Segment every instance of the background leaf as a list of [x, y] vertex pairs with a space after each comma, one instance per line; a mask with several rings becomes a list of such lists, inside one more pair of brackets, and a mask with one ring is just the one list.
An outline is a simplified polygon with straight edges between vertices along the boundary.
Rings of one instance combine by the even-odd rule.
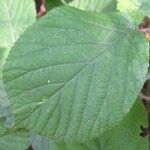
[[117, 1], [115, 0], [105, 0], [107, 1], [101, 0], [85, 0], [87, 1], [83, 0], [75, 0], [68, 5], [84, 10], [89, 10], [95, 12], [108, 12], [106, 13], [110, 12], [114, 12], [118, 10], [116, 8], [117, 6]]
[[84, 144], [84, 143], [65, 144], [61, 144], [55, 143], [45, 138], [39, 137], [39, 136], [34, 139], [34, 143], [33, 146], [34, 150], [64, 150], [91, 150], [147, 150], [148, 148], [148, 138], [143, 138], [139, 136], [140, 129], [140, 125], [145, 125], [146, 127], [147, 123], [146, 121], [147, 119], [147, 115], [145, 110], [141, 103], [138, 99], [131, 110], [128, 114], [117, 126], [110, 130], [106, 132], [102, 135], [100, 139], [95, 139], [95, 141], [90, 141]]
[[20, 0], [0, 0], [0, 31], [1, 35], [0, 42], [0, 46], [7, 47], [5, 48], [10, 48], [18, 38], [21, 33], [23, 33], [24, 30], [35, 21], [35, 9], [34, 2], [30, 0], [22, 0], [20, 3]]
[[4, 119], [0, 119], [0, 149], [3, 150], [25, 150], [31, 143], [29, 136], [30, 138], [30, 134], [25, 130], [21, 129], [17, 130], [13, 129], [6, 129], [3, 125], [5, 120]]
[[150, 17], [150, 8], [149, 10], [150, 6], [150, 1], [148, 0], [132, 0], [133, 4], [137, 7], [142, 11], [143, 11], [143, 12], [145, 15]]
[[42, 135], [52, 137], [58, 141], [85, 141], [97, 137], [109, 128], [111, 128], [127, 114], [141, 89], [144, 82], [148, 66], [148, 53], [149, 49], [147, 41], [143, 35], [135, 30], [135, 26], [128, 20], [121, 15], [117, 14], [100, 14], [83, 11], [69, 7], [61, 7], [50, 12], [36, 23], [20, 38], [12, 49], [4, 69], [4, 79], [5, 85], [13, 110], [15, 116], [16, 126], [27, 128]]
[[102, 143], [102, 148], [103, 146], [102, 150], [121, 150], [119, 149], [126, 150], [137, 150], [135, 149], [142, 150], [147, 150], [148, 148], [148, 137], [143, 138], [138, 134], [141, 132], [140, 129], [140, 125], [144, 125], [146, 128], [147, 124], [147, 114], [143, 106], [142, 102], [138, 99], [131, 110], [127, 115], [123, 121], [122, 121], [115, 127], [111, 130], [105, 133], [102, 137], [102, 142], [100, 140], [100, 143]]
[[0, 106], [1, 104], [0, 111], [0, 116], [4, 116], [8, 115], [8, 118], [10, 118], [10, 111], [9, 104], [7, 98], [7, 96], [4, 89], [3, 82], [1, 79], [2, 77], [2, 68], [8, 55], [10, 49], [15, 42], [19, 37], [19, 35], [23, 33], [26, 28], [32, 24], [35, 20], [35, 8], [34, 1], [28, 0], [22, 0], [20, 3], [20, 0], [0, 0], [0, 94], [1, 92], [0, 99]]
[[7, 55], [8, 50], [4, 47], [0, 47], [0, 81], [2, 78], [2, 68], [5, 62], [5, 60], [8, 54]]
[[10, 149], [19, 150], [24, 150], [28, 147], [29, 143], [29, 133], [26, 132], [19, 129], [18, 131], [16, 130], [6, 129], [6, 127], [12, 127], [14, 122], [13, 117], [9, 103], [4, 88], [3, 82], [1, 78], [2, 78], [2, 68], [8, 55], [10, 49], [14, 43], [19, 37], [19, 35], [23, 33], [25, 29], [35, 21], [35, 9], [34, 2], [30, 0], [22, 0], [21, 2], [18, 0], [0, 0], [0, 117], [6, 117], [6, 123], [4, 119], [0, 119], [0, 149], [3, 150], [12, 150]]
[[146, 16], [150, 16], [150, 12], [149, 7], [150, 9], [150, 4], [149, 0], [118, 0], [118, 2], [117, 6], [120, 11], [123, 12], [128, 15], [132, 17], [137, 23], [141, 23], [141, 22], [145, 15]]
[[74, 0], [46, 0], [45, 3], [47, 11], [48, 11], [56, 7], [65, 5]]
[[6, 117], [6, 119], [5, 126], [10, 128], [11, 127], [13, 126], [14, 119], [12, 114], [10, 106], [6, 93], [4, 89], [3, 81], [1, 79], [0, 81], [0, 119], [2, 117]]

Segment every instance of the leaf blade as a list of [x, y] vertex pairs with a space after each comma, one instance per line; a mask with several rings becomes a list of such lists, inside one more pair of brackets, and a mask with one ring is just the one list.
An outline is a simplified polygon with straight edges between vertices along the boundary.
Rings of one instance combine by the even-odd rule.
[[[122, 16], [118, 14], [96, 14], [79, 10], [69, 7], [64, 7], [53, 10], [30, 28], [15, 45], [12, 50], [4, 69], [4, 80], [6, 88], [11, 104], [13, 104], [13, 110], [17, 125], [30, 129], [40, 134], [51, 137], [59, 141], [85, 141], [97, 137], [111, 127], [121, 120], [130, 109], [143, 84], [148, 65], [148, 43], [141, 33], [136, 32], [132, 23], [127, 20]], [[30, 39], [34, 39], [32, 43]]]
[[110, 0], [106, 1], [100, 0], [94, 0], [90, 1], [92, 0], [87, 0], [86, 2], [83, 0], [74, 0], [74, 1], [69, 3], [70, 6], [72, 6], [76, 8], [78, 8], [82, 10], [88, 10], [94, 12], [104, 12], [108, 13], [111, 12], [115, 12], [117, 11], [116, 7], [117, 9], [116, 5], [117, 7], [117, 1], [115, 0]]

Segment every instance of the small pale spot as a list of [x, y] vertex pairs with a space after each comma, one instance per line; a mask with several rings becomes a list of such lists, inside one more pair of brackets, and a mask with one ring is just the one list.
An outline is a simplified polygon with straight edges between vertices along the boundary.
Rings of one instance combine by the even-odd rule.
[[48, 80], [48, 84], [52, 81]]
[[41, 105], [45, 102], [43, 101], [39, 102], [38, 101], [38, 105]]

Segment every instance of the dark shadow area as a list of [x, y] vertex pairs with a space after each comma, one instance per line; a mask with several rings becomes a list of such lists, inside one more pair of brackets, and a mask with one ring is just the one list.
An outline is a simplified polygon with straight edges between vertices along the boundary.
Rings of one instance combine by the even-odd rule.
[[63, 1], [67, 3], [67, 4], [72, 1], [74, 0], [46, 0], [45, 3], [47, 11], [48, 11], [54, 8], [59, 6], [63, 6], [64, 5]]

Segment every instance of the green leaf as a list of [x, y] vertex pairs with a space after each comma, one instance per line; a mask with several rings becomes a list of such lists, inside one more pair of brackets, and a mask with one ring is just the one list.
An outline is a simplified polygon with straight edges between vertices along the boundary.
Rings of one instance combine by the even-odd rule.
[[95, 12], [108, 12], [106, 13], [110, 12], [114, 12], [118, 10], [116, 8], [117, 4], [117, 1], [115, 0], [105, 0], [107, 1], [101, 0], [85, 0], [87, 1], [83, 0], [75, 0], [68, 5], [84, 10], [89, 10]]
[[150, 16], [150, 11], [149, 7], [150, 9], [150, 4], [149, 0], [118, 0], [118, 9], [123, 12], [125, 12], [134, 17], [135, 16], [139, 16], [141, 19], [141, 16]]
[[105, 132], [100, 138], [101, 139], [96, 139], [92, 141], [90, 141], [86, 143], [69, 143], [65, 144], [63, 143], [59, 144], [51, 141], [48, 139], [40, 137], [36, 137], [34, 140], [34, 145], [33, 143], [34, 150], [82, 150], [146, 150], [148, 147], [148, 138], [143, 138], [139, 136], [140, 129], [140, 125], [145, 125], [146, 128], [146, 126], [147, 114], [139, 100], [134, 104], [134, 105], [129, 114], [115, 127], [109, 131]]
[[[9, 119], [11, 115], [10, 112], [10, 110], [9, 103], [8, 103], [6, 94], [4, 88], [1, 78], [2, 78], [2, 68], [5, 62], [8, 55], [10, 49], [15, 42], [19, 37], [19, 35], [23, 33], [25, 29], [29, 26], [35, 21], [35, 17], [36, 15], [35, 10], [34, 1], [28, 0], [22, 0], [20, 3], [20, 0], [0, 0], [0, 103], [0, 116], [7, 116]], [[11, 121], [6, 121], [9, 122]]]
[[35, 21], [35, 10], [34, 1], [28, 0], [22, 0], [20, 3], [20, 0], [0, 0], [0, 32], [1, 36], [0, 41], [0, 46], [8, 48], [10, 48], [18, 38], [21, 33], [23, 33], [24, 30]]
[[32, 138], [32, 146], [34, 150], [43, 150], [41, 149], [45, 150], [49, 150], [50, 149], [49, 145], [50, 141], [48, 138], [42, 137], [38, 135], [34, 135], [33, 133]]
[[2, 77], [2, 68], [5, 62], [5, 60], [8, 54], [7, 53], [8, 50], [4, 47], [0, 47], [0, 81]]
[[31, 142], [29, 136], [30, 138], [30, 135], [26, 130], [22, 129], [17, 130], [15, 129], [6, 129], [3, 125], [5, 120], [4, 119], [0, 119], [0, 149], [3, 150], [24, 150], [29, 146]]
[[6, 1], [0, 0], [0, 31], [1, 35], [0, 42], [0, 80], [2, 75], [1, 72], [3, 64], [4, 65], [6, 57], [7, 57], [8, 53], [8, 52], [17, 39], [18, 39], [19, 35], [23, 33], [25, 29], [35, 21], [35, 9], [34, 2], [29, 0], [22, 0], [21, 4], [20, 1], [21, 0], [4, 0]]
[[69, 7], [62, 7], [53, 10], [37, 22], [23, 34], [12, 49], [4, 68], [4, 82], [15, 117], [16, 125], [30, 129], [39, 134], [51, 137], [59, 141], [85, 141], [97, 137], [109, 128], [117, 124], [129, 111], [133, 103], [141, 89], [144, 82], [148, 66], [148, 59], [149, 45], [143, 34], [136, 31], [134, 25], [128, 20], [118, 13], [112, 14], [100, 14], [83, 11]]
[[72, 1], [74, 0], [45, 0], [45, 4], [47, 11], [48, 11], [56, 7], [62, 6], [67, 4]]
[[131, 110], [130, 113], [129, 112], [123, 121], [122, 121], [115, 127], [111, 130], [105, 133], [100, 140], [100, 141], [102, 144], [102, 150], [140, 150], [144, 150], [148, 149], [148, 137], [143, 138], [138, 134], [141, 132], [140, 127], [140, 125], [144, 125], [142, 126], [147, 127], [147, 114], [142, 103], [139, 99], [138, 99]]
[[0, 118], [3, 117], [7, 118], [6, 119], [5, 126], [9, 127], [9, 128], [13, 126], [14, 119], [12, 114], [10, 106], [6, 93], [4, 89], [4, 86], [2, 80], [0, 80]]
[[134, 21], [138, 24], [140, 24], [144, 17], [144, 15], [141, 10], [140, 10], [136, 8], [135, 9], [133, 5], [130, 1], [130, 3], [126, 3], [129, 1], [121, 0], [123, 1], [119, 1], [117, 7], [119, 11], [123, 13], [128, 17], [132, 18], [133, 20]]
[[6, 1], [0, 0], [0, 31], [1, 35], [0, 42], [0, 79], [1, 77], [1, 73], [2, 67], [8, 54], [8, 52], [11, 47], [18, 38], [20, 34], [22, 34], [27, 27], [32, 24], [35, 20], [35, 9], [34, 2], [32, 2], [29, 0], [22, 0], [21, 4], [19, 0], [4, 0]]
[[6, 93], [5, 92], [3, 83], [2, 78], [2, 68], [5, 62], [6, 58], [8, 54], [8, 49], [7, 49], [4, 47], [0, 47], [0, 117], [4, 117], [8, 118], [6, 120], [6, 126], [7, 126], [11, 127], [12, 125], [13, 119], [13, 115], [12, 117], [11, 111], [7, 97]]
[[63, 5], [63, 3], [59, 0], [46, 0], [45, 3], [45, 4], [47, 11], [48, 11], [56, 7]]
[[117, 4], [117, 8], [121, 11], [125, 12], [126, 11], [132, 11], [138, 9], [132, 1], [133, 0], [117, 0], [118, 2]]
[[102, 149], [97, 149], [98, 147], [96, 146], [100, 145], [97, 143], [99, 142], [98, 140], [88, 141], [88, 143], [76, 143], [78, 142], [70, 143], [56, 143], [47, 138], [39, 136], [34, 136], [32, 144], [34, 150], [44, 150], [42, 149], [47, 150], [100, 150]]
[[137, 7], [142, 11], [143, 11], [143, 12], [146, 16], [150, 16], [150, 1], [148, 0], [132, 0], [132, 1], [135, 5]]
[[0, 117], [6, 117], [6, 121], [5, 125], [8, 127], [12, 127], [13, 123], [13, 116], [11, 112], [10, 106], [8, 100], [5, 90], [2, 79], [2, 68], [6, 60], [6, 58], [8, 54], [8, 49], [4, 47], [0, 47]]
[[[46, 150], [102, 150], [97, 148], [97, 143], [92, 141], [93, 142], [89, 141], [87, 145], [87, 142], [86, 144], [82, 143], [70, 143], [64, 144], [66, 143], [60, 144], [52, 142], [49, 142], [49, 149]], [[40, 150], [42, 149], [37, 149]]]

